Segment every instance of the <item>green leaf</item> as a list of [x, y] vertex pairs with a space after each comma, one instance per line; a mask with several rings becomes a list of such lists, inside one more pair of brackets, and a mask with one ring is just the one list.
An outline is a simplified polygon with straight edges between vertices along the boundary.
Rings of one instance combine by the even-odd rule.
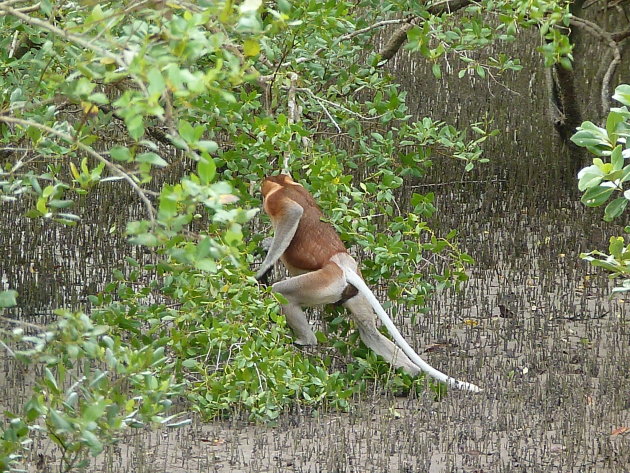
[[150, 233], [142, 233], [130, 238], [130, 242], [134, 244], [148, 246], [148, 247], [157, 246], [159, 242], [156, 236]]
[[613, 171], [618, 171], [622, 169], [624, 163], [624, 159], [622, 155], [622, 149], [621, 145], [617, 145], [611, 154], [611, 162], [613, 167]]
[[603, 186], [599, 185], [599, 186], [588, 189], [582, 197], [581, 200], [584, 204], [590, 207], [596, 207], [601, 205], [606, 202], [615, 189], [611, 187]]
[[216, 165], [213, 159], [206, 155], [201, 157], [197, 165], [199, 177], [202, 184], [207, 185], [213, 180], [216, 172]]
[[44, 376], [48, 386], [51, 391], [55, 391], [54, 392], [56, 395], [59, 391], [59, 389], [56, 378], [48, 367], [44, 367]]
[[587, 121], [582, 123], [578, 130], [570, 139], [577, 145], [581, 147], [591, 147], [600, 145], [612, 148], [612, 146], [608, 138], [608, 134], [606, 130], [595, 125], [591, 122]]
[[37, 211], [38, 211], [43, 215], [44, 215], [49, 212], [48, 211], [46, 204], [47, 204], [47, 199], [43, 197], [39, 197], [37, 201], [36, 206]]
[[578, 187], [580, 191], [584, 191], [600, 184], [605, 174], [598, 165], [592, 165], [588, 167], [583, 169], [582, 169], [578, 175], [579, 177]]
[[142, 115], [135, 115], [126, 119], [126, 124], [130, 135], [133, 139], [138, 140], [143, 136], [144, 132], [144, 123]]
[[606, 122], [606, 129], [608, 134], [608, 138], [611, 143], [616, 143], [618, 139], [617, 130], [618, 124], [625, 122], [625, 117], [620, 113], [614, 111], [610, 111], [608, 115]]
[[606, 207], [605, 210], [604, 220], [610, 221], [617, 217], [621, 215], [625, 209], [629, 201], [624, 197], [619, 197], [610, 202]]
[[625, 249], [625, 241], [623, 237], [618, 237], [612, 236], [609, 241], [609, 252], [611, 256], [618, 260], [623, 260], [622, 254]]
[[257, 40], [251, 39], [246, 39], [243, 44], [243, 51], [246, 57], [247, 56], [255, 56], [259, 54], [260, 52], [260, 44]]
[[432, 67], [432, 72], [435, 78], [440, 79], [442, 76], [441, 68], [440, 64], [436, 63], [434, 63]]
[[239, 7], [240, 12], [243, 13], [249, 13], [254, 12], [258, 10], [262, 4], [262, 0], [245, 0]]
[[214, 273], [217, 271], [217, 266], [216, 262], [212, 259], [208, 258], [202, 258], [204, 259], [196, 260], [195, 263], [195, 267], [203, 271]]
[[4, 291], [0, 291], [0, 308], [7, 308], [15, 306], [17, 303], [16, 298], [17, 300], [18, 292], [14, 290], [8, 290]]
[[158, 68], [154, 67], [149, 72], [147, 75], [148, 83], [148, 92], [152, 95], [157, 97], [161, 96], [163, 92], [166, 88], [165, 82], [161, 72]]
[[178, 131], [180, 135], [187, 143], [191, 143], [196, 140], [195, 133], [194, 129], [190, 123], [185, 120], [180, 120], [178, 128]]
[[214, 141], [210, 140], [200, 140], [195, 143], [195, 147], [201, 151], [205, 152], [210, 154], [216, 152], [218, 148], [218, 144]]
[[572, 70], [572, 61], [567, 57], [561, 57], [559, 60], [560, 65], [565, 69], [568, 70]]
[[49, 200], [48, 204], [50, 207], [57, 208], [66, 208], [72, 206], [75, 202], [71, 200], [64, 200], [54, 199], [50, 201]]
[[103, 445], [100, 439], [92, 432], [84, 429], [81, 433], [81, 437], [88, 447], [92, 456], [96, 456], [103, 451]]
[[110, 155], [114, 160], [126, 162], [130, 162], [133, 158], [130, 151], [127, 147], [114, 147], [110, 149]]
[[55, 191], [55, 186], [49, 185], [44, 188], [42, 195], [42, 197], [47, 198], [51, 196]]
[[89, 422], [95, 421], [101, 417], [105, 411], [106, 406], [103, 401], [100, 401], [96, 403], [91, 403], [86, 409], [81, 416], [82, 420]]
[[151, 152], [146, 153], [142, 153], [136, 157], [136, 161], [142, 163], [148, 163], [155, 166], [164, 167], [168, 165], [168, 162], [155, 153]]
[[102, 105], [104, 104], [108, 104], [109, 102], [109, 98], [103, 93], [99, 92], [97, 93], [92, 94], [88, 97], [88, 101], [94, 103]]
[[74, 427], [66, 418], [61, 415], [61, 413], [54, 409], [50, 409], [48, 412], [48, 417], [56, 431], [67, 432], [65, 433], [70, 433], [74, 431]]
[[187, 368], [193, 368], [197, 366], [197, 360], [193, 358], [188, 358], [190, 359], [186, 359], [182, 362], [182, 366], [186, 367]]
[[606, 270], [614, 273], [618, 272], [619, 268], [618, 266], [612, 263], [606, 261], [594, 259], [589, 261], [593, 266], [600, 267], [606, 269]]
[[630, 106], [630, 85], [626, 84], [622, 84], [617, 86], [614, 93], [613, 98], [621, 103], [626, 106]]
[[291, 3], [287, 0], [278, 0], [277, 3], [278, 7], [281, 12], [286, 14], [290, 12], [291, 8]]
[[167, 427], [175, 428], [185, 426], [191, 424], [192, 420], [193, 419], [188, 418], [177, 422], [166, 424], [166, 428]]

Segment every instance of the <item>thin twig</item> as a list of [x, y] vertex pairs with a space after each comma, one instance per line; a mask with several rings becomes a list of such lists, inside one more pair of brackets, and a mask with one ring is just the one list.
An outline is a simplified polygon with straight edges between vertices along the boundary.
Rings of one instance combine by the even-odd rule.
[[411, 188], [434, 187], [448, 186], [461, 184], [482, 183], [487, 183], [508, 182], [504, 179], [495, 179], [493, 180], [466, 180], [454, 181], [442, 183], [432, 183], [409, 186], [407, 187]]
[[23, 13], [29, 13], [35, 11], [37, 11], [40, 7], [40, 2], [37, 3], [31, 6], [23, 7], [16, 9], [19, 11]]
[[306, 92], [312, 96], [315, 100], [320, 101], [334, 107], [341, 109], [347, 113], [357, 117], [363, 120], [369, 121], [370, 120], [377, 120], [383, 117], [386, 114], [382, 114], [374, 117], [369, 117], [362, 115], [347, 108], [341, 105], [331, 101], [318, 96], [312, 91], [307, 88], [298, 88], [295, 90]]
[[146, 207], [147, 213], [152, 225], [155, 226], [155, 208], [148, 198], [146, 194], [138, 185], [131, 176], [88, 146], [82, 143], [72, 136], [36, 122], [0, 115], [0, 121], [7, 123], [11, 123], [27, 127], [34, 127], [58, 137], [63, 140], [76, 145], [77, 147], [102, 163], [114, 173], [127, 181], [138, 195]]
[[62, 29], [58, 28], [50, 23], [30, 16], [23, 13], [18, 9], [12, 8], [6, 4], [0, 3], [0, 11], [3, 11], [33, 26], [36, 26], [52, 33], [66, 39], [71, 42], [93, 51], [101, 55], [115, 60], [119, 66], [126, 66], [122, 58], [108, 50], [100, 47], [80, 37]]
[[21, 320], [13, 319], [8, 317], [0, 316], [0, 320], [6, 322], [31, 328], [41, 331], [45, 331], [46, 327], [29, 322]]
[[317, 95], [313, 95], [313, 97], [318, 103], [324, 112], [328, 117], [329, 119], [333, 124], [339, 133], [343, 132], [342, 131], [340, 127], [325, 105], [324, 101], [319, 97]]
[[[408, 23], [409, 20], [405, 19], [393, 19], [389, 20], [384, 20], [358, 30], [342, 35], [334, 40], [332, 44], [328, 46], [323, 46], [314, 51], [310, 57], [301, 57], [291, 61], [281, 62], [277, 67], [279, 68], [284, 67], [288, 67], [295, 64], [300, 64], [314, 60], [323, 52], [340, 43], [359, 35], [384, 26], [398, 24]], [[267, 76], [264, 76], [259, 79], [262, 79]]]
[[24, 1], [25, 0], [8, 0], [4, 2], [0, 2], [0, 8], [4, 7], [8, 7], [17, 3]]
[[13, 353], [13, 350], [1, 340], [0, 339], [0, 344], [9, 354], [12, 358], [16, 358], [16, 355], [14, 351]]
[[[298, 110], [298, 105], [296, 101], [296, 87], [298, 76], [296, 73], [292, 72], [289, 74], [290, 84], [287, 98], [288, 116], [288, 120], [289, 126], [293, 125], [299, 121]], [[283, 172], [287, 174], [289, 173], [289, 165], [290, 151], [286, 150], [283, 161]]]
[[[70, 42], [92, 51], [102, 56], [113, 59], [119, 67], [126, 69], [128, 66], [123, 57], [123, 56], [115, 54], [110, 50], [101, 47], [94, 44], [94, 39], [87, 41], [82, 37], [71, 33], [55, 26], [48, 22], [27, 15], [18, 9], [12, 8], [5, 3], [0, 3], [0, 16], [4, 16], [2, 12], [16, 17], [28, 24], [41, 28], [65, 39]], [[142, 81], [132, 76], [134, 83], [146, 94], [148, 93]]]

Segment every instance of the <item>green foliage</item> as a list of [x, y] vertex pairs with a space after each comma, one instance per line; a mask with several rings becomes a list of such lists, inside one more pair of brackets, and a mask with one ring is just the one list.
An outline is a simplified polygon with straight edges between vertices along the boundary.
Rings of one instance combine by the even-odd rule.
[[[542, 50], [547, 63], [570, 60], [570, 46], [556, 25], [567, 24], [566, 2], [491, 1], [468, 5], [464, 16], [428, 10], [426, 4], [406, 1], [242, 1], [160, 2], [130, 7], [129, 2], [42, 2], [23, 10], [21, 2], [0, 2], [0, 141], [5, 149], [0, 162], [0, 205], [26, 209], [26, 217], [47, 219], [70, 226], [83, 223], [77, 201], [90, 192], [120, 192], [122, 184], [137, 196], [145, 215], [125, 225], [130, 243], [150, 248], [152, 262], [145, 266], [128, 257], [101, 294], [91, 296], [90, 315], [59, 310], [57, 323], [27, 331], [5, 330], [6, 348], [21, 361], [40, 365], [43, 374], [21, 412], [10, 414], [4, 426], [0, 465], [2, 471], [16, 464], [34, 431], [45, 434], [61, 447], [65, 471], [78, 468], [129, 427], [172, 422], [165, 413], [177, 395], [207, 417], [243, 412], [253, 420], [271, 420], [294, 405], [348, 408], [350, 396], [364, 388], [367, 379], [384, 380], [392, 390], [422, 389], [424, 382], [395, 373], [358, 343], [354, 328], [339, 312], [331, 311], [328, 332], [317, 337], [357, 361], [333, 362], [330, 356], [310, 356], [293, 348], [274, 294], [260, 288], [249, 275], [262, 235], [251, 234], [248, 224], [260, 204], [249, 185], [284, 166], [310, 188], [345, 241], [366, 255], [363, 273], [368, 280], [388, 280], [388, 296], [409, 306], [422, 305], [433, 289], [464, 282], [471, 257], [458, 251], [455, 232], [438, 236], [425, 221], [434, 214], [433, 194], [414, 194], [403, 204], [400, 189], [446, 159], [459, 159], [465, 172], [486, 161], [481, 152], [486, 139], [494, 134], [490, 119], [462, 130], [428, 118], [412, 121], [405, 94], [381, 67], [381, 55], [371, 50], [372, 38], [385, 24], [401, 24], [407, 15], [415, 17], [416, 26], [408, 31], [408, 48], [432, 61], [434, 76], [445, 73], [439, 61], [454, 55], [464, 62], [460, 77], [471, 71], [482, 77], [520, 69], [519, 60], [500, 52], [482, 63], [471, 53], [500, 41], [511, 41], [521, 27], [539, 26], [547, 44]], [[0, 310], [19, 303], [14, 291], [0, 292]], [[347, 362], [344, 373], [331, 369]]]
[[[583, 192], [582, 201], [585, 205], [593, 207], [601, 206], [608, 202], [604, 210], [604, 220], [611, 221], [623, 214], [630, 200], [630, 190], [627, 183], [630, 179], [630, 164], [626, 164], [630, 155], [630, 86], [624, 84], [617, 87], [613, 98], [621, 103], [622, 107], [611, 109], [606, 120], [605, 128], [599, 127], [590, 122], [584, 122], [571, 139], [577, 145], [586, 148], [597, 157], [593, 158], [593, 164], [582, 169], [578, 175], [578, 188]], [[630, 290], [630, 244], [626, 244], [624, 237], [613, 235], [610, 239], [609, 252], [592, 251], [581, 256], [595, 266], [602, 267], [611, 273], [611, 278], [624, 278], [620, 286], [615, 288], [612, 292], [622, 292]], [[630, 234], [630, 227], [625, 227], [625, 232]]]
[[0, 291], [0, 308], [7, 308], [15, 306], [17, 303], [16, 299], [17, 297], [17, 291], [13, 290], [9, 290], [5, 291]]
[[106, 444], [112, 442], [123, 427], [142, 427], [150, 423], [169, 424], [174, 416], [164, 416], [175, 396], [182, 394], [182, 385], [175, 382], [172, 372], [173, 360], [165, 354], [164, 348], [149, 344], [135, 350], [108, 326], [95, 324], [87, 315], [60, 310], [56, 312], [59, 321], [45, 328], [27, 324], [28, 333], [21, 326], [3, 334], [3, 338], [14, 340], [24, 347], [11, 353], [24, 364], [39, 365], [43, 368], [43, 376], [35, 383], [31, 397], [26, 401], [20, 415], [9, 413], [7, 424], [0, 426], [3, 441], [0, 445], [0, 467], [4, 472], [21, 457], [21, 449], [29, 446], [29, 432], [44, 432], [62, 451], [61, 472], [88, 466], [87, 453], [95, 456], [101, 452]]
[[434, 62], [433, 73], [438, 80], [442, 77], [442, 69], [437, 61], [443, 57], [454, 56], [460, 59], [464, 65], [457, 73], [461, 79], [467, 74], [475, 74], [481, 78], [500, 75], [508, 71], [520, 71], [522, 67], [518, 58], [512, 58], [503, 53], [492, 55], [483, 60], [471, 53], [498, 43], [514, 41], [520, 29], [534, 27], [539, 29], [541, 37], [545, 44], [538, 48], [544, 58], [546, 67], [559, 63], [570, 69], [572, 58], [572, 47], [566, 34], [556, 26], [568, 26], [570, 18], [569, 1], [502, 1], [489, 0], [480, 2], [475, 2], [465, 6], [463, 15], [431, 15], [432, 7], [414, 2], [408, 8], [417, 10], [416, 14], [424, 19], [407, 32], [408, 41], [405, 48], [419, 53], [427, 59]]

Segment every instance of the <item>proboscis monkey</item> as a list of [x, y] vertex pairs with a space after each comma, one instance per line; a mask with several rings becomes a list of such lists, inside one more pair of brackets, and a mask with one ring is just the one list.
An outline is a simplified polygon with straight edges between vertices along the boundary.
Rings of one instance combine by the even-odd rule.
[[[301, 307], [336, 303], [341, 303], [350, 311], [365, 345], [395, 367], [399, 367], [411, 375], [416, 375], [423, 371], [432, 377], [453, 387], [475, 392], [482, 390], [475, 385], [454, 379], [427, 364], [407, 343], [362, 278], [355, 261], [349, 254], [332, 225], [322, 221], [323, 214], [311, 194], [288, 175], [282, 174], [265, 178], [262, 184], [265, 211], [270, 217], [274, 230], [274, 236], [265, 259], [256, 275], [257, 281], [265, 280], [273, 266], [280, 258], [292, 277], [273, 284], [272, 290], [284, 296], [288, 302], [281, 308], [296, 337], [295, 343], [302, 345], [315, 345], [317, 341]], [[375, 324], [375, 312], [394, 339], [399, 348], [379, 332]]]

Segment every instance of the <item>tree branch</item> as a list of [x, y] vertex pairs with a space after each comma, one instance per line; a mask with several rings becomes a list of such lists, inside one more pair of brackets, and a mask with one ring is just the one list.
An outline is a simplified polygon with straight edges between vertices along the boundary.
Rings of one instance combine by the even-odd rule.
[[610, 34], [611, 39], [617, 43], [619, 43], [626, 39], [626, 38], [630, 37], [630, 29], [627, 30], [611, 33]]
[[[103, 57], [107, 57], [113, 59], [118, 66], [127, 70], [128, 65], [125, 61], [122, 55], [114, 54], [111, 50], [103, 48], [95, 44], [95, 41], [89, 41], [78, 35], [73, 34], [57, 27], [48, 22], [29, 16], [19, 9], [14, 9], [9, 6], [10, 2], [0, 3], [0, 17], [6, 14], [12, 15], [30, 25], [38, 27], [50, 32], [72, 43], [94, 52]], [[147, 91], [142, 81], [138, 80], [133, 76], [130, 77], [143, 92], [147, 95]], [[114, 45], [120, 48], [120, 45]]]
[[[580, 28], [603, 41], [609, 46], [613, 54], [613, 58], [608, 67], [602, 81], [601, 91], [600, 95], [602, 111], [603, 116], [607, 113], [610, 107], [610, 85], [615, 69], [621, 62], [622, 58], [618, 43], [613, 37], [613, 35], [604, 30], [597, 24], [576, 16], [571, 16], [570, 23]], [[619, 33], [615, 33], [621, 40], [630, 35], [630, 31], [626, 31]]]
[[404, 25], [394, 32], [383, 48], [381, 50], [379, 53], [382, 59], [379, 65], [382, 65], [389, 61], [398, 51], [402, 46], [407, 39], [407, 33], [414, 25], [413, 23], [409, 23]]
[[146, 207], [147, 213], [152, 225], [155, 226], [155, 208], [148, 198], [146, 194], [138, 185], [131, 176], [88, 146], [82, 143], [70, 135], [64, 133], [42, 124], [35, 122], [7, 116], [0, 115], [0, 122], [10, 123], [27, 127], [34, 127], [53, 135], [63, 140], [75, 145], [90, 156], [102, 163], [115, 174], [127, 181], [138, 195]]
[[36, 26], [50, 32], [82, 47], [91, 50], [104, 57], [112, 58], [119, 66], [126, 66], [122, 58], [108, 50], [98, 46], [89, 41], [87, 41], [80, 36], [75, 35], [57, 27], [48, 22], [27, 15], [18, 9], [12, 8], [5, 3], [0, 3], [0, 10], [19, 19], [32, 26]]
[[[382, 59], [378, 66], [383, 66], [396, 54], [405, 42], [407, 38], [407, 33], [413, 26], [421, 23], [424, 19], [420, 17], [404, 20], [404, 25], [394, 32], [380, 52]], [[446, 13], [452, 13], [461, 9], [472, 3], [472, 0], [446, 0], [432, 5], [426, 11], [433, 15], [440, 15]]]

